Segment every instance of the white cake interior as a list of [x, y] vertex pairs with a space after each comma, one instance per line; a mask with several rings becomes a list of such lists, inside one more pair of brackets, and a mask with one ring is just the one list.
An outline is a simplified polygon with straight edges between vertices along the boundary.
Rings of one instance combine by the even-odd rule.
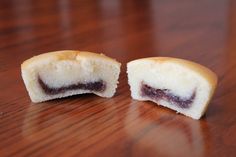
[[[128, 63], [127, 68], [128, 77], [128, 81], [130, 86], [132, 98], [139, 100], [149, 100], [157, 103], [160, 105], [167, 107], [183, 114], [191, 117], [195, 119], [199, 119], [204, 112], [207, 104], [211, 96], [212, 87], [206, 79], [201, 75], [197, 72], [183, 65], [179, 64], [175, 62], [160, 62], [149, 60], [143, 60], [141, 61], [136, 61]], [[172, 102], [162, 99], [155, 100], [147, 96], [142, 96], [141, 89], [141, 84], [145, 84], [153, 88], [158, 89], [168, 89], [171, 94], [179, 97], [183, 99], [187, 99], [190, 98], [194, 91], [197, 92], [189, 108], [182, 108]]]
[[[116, 91], [120, 69], [120, 64], [114, 62], [106, 59], [93, 57], [86, 57], [77, 55], [79, 56], [74, 59], [65, 59], [61, 60], [55, 59], [56, 60], [50, 59], [43, 59], [35, 61], [28, 65], [27, 64], [27, 68], [22, 68], [22, 76], [27, 89], [31, 98], [33, 102], [40, 102], [56, 98], [66, 97], [67, 96], [85, 93], [93, 93], [100, 96], [105, 97], [112, 97]], [[51, 88], [57, 88], [69, 86], [75, 84], [82, 83], [84, 84], [99, 81], [103, 81], [105, 84], [105, 91], [98, 91], [79, 89], [72, 90], [68, 90], [64, 92], [55, 94], [47, 94], [42, 88], [38, 80], [39, 76], [45, 84]]]

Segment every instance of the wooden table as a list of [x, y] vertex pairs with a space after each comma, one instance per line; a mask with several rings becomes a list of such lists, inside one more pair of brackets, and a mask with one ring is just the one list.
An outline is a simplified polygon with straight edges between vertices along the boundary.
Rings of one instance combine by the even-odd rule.
[[[56, 1], [42, 0], [38, 1], [28, 0], [1, 0], [0, 5], [0, 135], [0, 157], [26, 156], [33, 157], [83, 156], [110, 157], [166, 156], [195, 157], [224, 157], [236, 157], [236, 43], [236, 0], [183, 0], [179, 1], [171, 0], [102, 0], [98, 1], [92, 0], [60, 0]], [[25, 60], [35, 55], [45, 52], [65, 49], [74, 49], [101, 52], [116, 59], [122, 63], [122, 69], [119, 86], [116, 95], [110, 99], [101, 98], [94, 95], [79, 95], [38, 104], [33, 104], [30, 100], [23, 83], [20, 72], [20, 64]], [[139, 102], [131, 99], [126, 74], [126, 63], [131, 60], [150, 56], [168, 56], [188, 59], [204, 65], [216, 72], [219, 77], [219, 82], [216, 92], [204, 117], [199, 121], [177, 114], [172, 111], [149, 102]]]

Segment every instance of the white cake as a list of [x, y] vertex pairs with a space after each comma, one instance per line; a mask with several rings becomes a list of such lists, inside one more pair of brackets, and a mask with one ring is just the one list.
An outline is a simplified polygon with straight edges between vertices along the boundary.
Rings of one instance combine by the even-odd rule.
[[214, 92], [217, 82], [217, 76], [212, 71], [205, 67], [199, 64], [189, 61], [181, 59], [164, 57], [153, 57], [151, 58], [145, 58], [132, 61], [127, 64], [128, 82], [130, 86], [132, 98], [138, 100], [145, 101], [147, 100], [152, 101], [158, 104], [174, 110], [185, 115], [193, 118], [194, 119], [199, 119], [203, 115]]
[[30, 97], [33, 102], [41, 102], [57, 98], [60, 98], [78, 94], [87, 93], [93, 93], [102, 97], [112, 97], [116, 91], [120, 70], [121, 64], [115, 60], [106, 56], [102, 54], [98, 54], [90, 52], [84, 52], [69, 50], [51, 52], [39, 55], [31, 58], [22, 63], [21, 67], [22, 77]]

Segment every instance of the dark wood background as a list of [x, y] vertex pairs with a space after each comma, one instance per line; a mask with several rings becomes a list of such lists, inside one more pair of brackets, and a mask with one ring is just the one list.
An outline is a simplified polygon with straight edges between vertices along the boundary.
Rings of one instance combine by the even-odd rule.
[[[146, 156], [215, 157], [225, 156], [230, 157], [236, 157], [236, 36], [236, 0], [98, 0], [0, 0], [0, 156], [7, 156], [11, 157], [20, 156], [38, 157], [47, 156], [51, 157], [66, 156], [86, 156], [117, 157], [130, 156], [137, 157]], [[73, 49], [100, 52], [115, 58], [122, 63], [122, 72], [120, 78], [120, 83], [116, 95], [110, 99], [101, 98], [94, 95], [83, 95], [37, 104], [31, 103], [21, 78], [20, 65], [23, 61], [35, 55], [45, 52], [64, 49]], [[215, 94], [204, 117], [198, 121], [176, 114], [172, 111], [158, 106], [150, 102], [139, 102], [131, 99], [126, 76], [126, 63], [131, 60], [151, 56], [169, 56], [187, 59], [203, 64], [216, 72], [219, 77], [219, 83]]]

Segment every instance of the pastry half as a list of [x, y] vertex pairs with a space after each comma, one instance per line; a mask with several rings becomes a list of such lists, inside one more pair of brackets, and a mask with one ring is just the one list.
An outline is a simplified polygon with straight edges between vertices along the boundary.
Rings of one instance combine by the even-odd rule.
[[25, 85], [30, 97], [33, 102], [40, 102], [50, 100], [52, 99], [65, 97], [78, 94], [87, 93], [93, 93], [102, 97], [112, 97], [116, 91], [120, 70], [121, 64], [115, 60], [104, 55], [90, 52], [86, 52], [69, 50], [65, 50], [63, 51], [59, 51], [51, 52], [39, 55], [31, 58], [23, 62], [21, 66], [22, 77], [24, 81]]
[[164, 57], [153, 57], [151, 58], [145, 58], [132, 61], [127, 64], [128, 82], [130, 86], [131, 91], [131, 95], [133, 99], [145, 101], [145, 100], [149, 100], [154, 102], [160, 105], [167, 107], [185, 115], [191, 117], [195, 119], [199, 119], [203, 115], [214, 92], [217, 82], [217, 75], [207, 68], [199, 64], [189, 61], [181, 59]]

